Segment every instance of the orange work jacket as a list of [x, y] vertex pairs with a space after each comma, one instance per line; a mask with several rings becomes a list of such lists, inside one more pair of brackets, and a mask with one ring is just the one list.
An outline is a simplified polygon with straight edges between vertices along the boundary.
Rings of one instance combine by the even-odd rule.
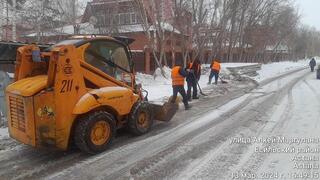
[[179, 66], [174, 66], [176, 67], [172, 68], [171, 75], [172, 81], [172, 85], [179, 85], [184, 86], [185, 79], [179, 72], [181, 67]]
[[213, 61], [213, 62], [211, 66], [212, 70], [218, 71], [219, 72], [221, 68], [220, 63], [216, 61]]

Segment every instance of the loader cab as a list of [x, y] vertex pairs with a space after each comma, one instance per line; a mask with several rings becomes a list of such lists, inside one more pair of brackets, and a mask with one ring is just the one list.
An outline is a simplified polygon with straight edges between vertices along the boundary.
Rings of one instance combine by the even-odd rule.
[[134, 76], [133, 74], [134, 70], [133, 63], [131, 59], [131, 55], [128, 48], [130, 43], [134, 41], [133, 39], [122, 37], [113, 38], [104, 36], [96, 36], [92, 37], [82, 36], [75, 36], [70, 39], [62, 41], [54, 45], [52, 48], [57, 46], [64, 45], [73, 45], [79, 48], [87, 46], [83, 53], [84, 61], [95, 68], [119, 81], [123, 82], [128, 85], [132, 87], [134, 86]]
[[84, 61], [112, 77], [116, 79], [127, 83], [131, 83], [131, 74], [133, 73], [133, 69], [132, 64], [129, 57], [130, 57], [126, 48], [126, 47], [121, 44], [114, 41], [101, 40], [90, 41], [90, 45], [86, 49], [84, 53]]

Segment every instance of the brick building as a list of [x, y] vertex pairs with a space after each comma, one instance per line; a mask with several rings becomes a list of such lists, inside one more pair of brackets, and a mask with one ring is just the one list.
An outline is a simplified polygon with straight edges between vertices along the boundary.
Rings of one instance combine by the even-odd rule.
[[[134, 0], [94, 0], [88, 3], [82, 19], [82, 23], [86, 23], [89, 22], [93, 24], [98, 34], [105, 34], [118, 35], [130, 37], [136, 40], [130, 47], [133, 53], [134, 61], [136, 66], [136, 70], [141, 72], [150, 73], [154, 71], [156, 66], [154, 60], [151, 50], [150, 41], [157, 45], [155, 46], [160, 46], [157, 42], [157, 28], [150, 26], [148, 30], [151, 35], [151, 39], [147, 35], [145, 25], [146, 21], [142, 21], [141, 12]], [[172, 66], [178, 61], [182, 61], [182, 44], [181, 42], [183, 38], [190, 38], [191, 34], [191, 13], [185, 11], [182, 18], [175, 17], [174, 12], [176, 9], [174, 6], [173, 0], [159, 0], [155, 1], [141, 0], [142, 4], [147, 16], [147, 22], [151, 24], [155, 24], [155, 18], [154, 13], [160, 13], [162, 23], [162, 28], [164, 31], [166, 42], [162, 44], [165, 50], [165, 57], [168, 66]], [[175, 22], [180, 22], [180, 26], [174, 26]], [[182, 23], [185, 26], [181, 26]]]
[[[78, 22], [76, 27], [73, 25], [67, 25], [51, 29], [41, 31], [41, 39], [37, 38], [39, 34], [36, 33], [29, 30], [25, 30], [21, 27], [17, 27], [18, 40], [24, 42], [37, 42], [47, 44], [52, 44], [65, 39], [75, 34], [97, 34], [116, 36], [125, 36], [136, 39], [130, 46], [132, 53], [136, 71], [148, 73], [152, 73], [155, 69], [156, 65], [150, 44], [153, 43], [156, 50], [161, 45], [157, 40], [157, 28], [150, 24], [155, 24], [156, 24], [154, 13], [160, 13], [161, 17], [162, 30], [164, 31], [165, 41], [162, 45], [163, 45], [165, 53], [166, 65], [170, 66], [174, 65], [177, 61], [183, 61], [182, 54], [182, 50], [186, 44], [181, 41], [185, 42], [186, 39], [190, 40], [190, 45], [187, 45], [187, 49], [191, 49], [191, 27], [192, 15], [188, 11], [179, 9], [181, 15], [179, 18], [173, 14], [177, 10], [174, 6], [173, 0], [156, 0], [152, 1], [146, 0], [140, 0], [146, 13], [147, 22], [142, 20], [141, 12], [134, 0], [93, 0], [92, 2], [88, 2], [84, 12]], [[146, 23], [150, 25], [148, 31], [152, 37], [147, 36], [145, 25]], [[11, 27], [6, 27], [7, 34], [11, 33]], [[78, 32], [75, 33], [75, 28], [78, 28]], [[27, 34], [26, 32], [31, 32]]]

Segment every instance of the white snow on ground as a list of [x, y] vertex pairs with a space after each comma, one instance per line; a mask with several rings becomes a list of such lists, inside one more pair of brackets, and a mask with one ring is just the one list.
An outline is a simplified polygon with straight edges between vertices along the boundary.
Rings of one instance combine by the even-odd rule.
[[[271, 63], [262, 65], [262, 69], [257, 73], [260, 74], [252, 79], [256, 80], [258, 82], [260, 82], [264, 80], [278, 76], [287, 72], [295, 70], [301, 68], [310, 66], [309, 65], [309, 59], [305, 59], [307, 60], [302, 60], [295, 62], [290, 61], [278, 62]], [[317, 62], [320, 63], [320, 61]]]
[[[238, 67], [252, 65], [259, 64], [257, 63], [223, 63], [221, 64], [222, 68], [223, 69], [227, 67]], [[207, 64], [204, 66], [208, 67], [211, 65]]]
[[[136, 74], [137, 82], [142, 84], [142, 87], [147, 90], [149, 93], [148, 99], [153, 101], [162, 99], [170, 97], [172, 95], [171, 78], [171, 69], [167, 67], [164, 67], [164, 70], [166, 78], [162, 76], [159, 69], [156, 70], [155, 75], [156, 76], [139, 73]], [[294, 62], [287, 61], [285, 62], [280, 62], [265, 64], [262, 65], [262, 69], [258, 73], [259, 75], [254, 78], [256, 81], [260, 82], [267, 79], [283, 74], [290, 71], [308, 66], [310, 60], [300, 60], [302, 61]], [[222, 63], [221, 66], [222, 67], [221, 74], [229, 74], [227, 67], [236, 67], [253, 65], [257, 63]], [[207, 87], [208, 77], [210, 72], [207, 72], [201, 76], [199, 83], [202, 88]], [[204, 68], [208, 68], [210, 66], [207, 64], [201, 66]], [[185, 83], [185, 89], [187, 88]]]
[[[318, 139], [320, 134], [319, 131], [319, 117], [320, 113], [318, 109], [320, 102], [319, 94], [317, 89], [320, 85], [320, 81], [316, 79], [314, 74], [310, 74], [307, 78], [295, 85], [290, 94], [284, 98], [284, 100], [275, 108], [284, 110], [275, 113], [278, 118], [272, 116], [272, 120], [281, 120], [281, 118], [286, 118], [287, 122], [275, 130], [271, 130], [272, 128], [270, 124], [266, 126], [265, 130], [262, 132], [261, 136], [270, 137], [271, 135], [285, 138], [290, 140], [290, 143], [277, 143], [271, 144], [271, 148], [277, 148], [282, 149], [289, 148], [291, 149], [290, 153], [267, 153], [268, 157], [264, 161], [262, 165], [259, 169], [258, 173], [267, 173], [271, 172], [276, 173], [280, 176], [286, 177], [280, 179], [320, 179], [317, 175], [319, 169], [314, 166], [319, 164], [319, 160], [311, 160], [307, 158], [319, 158], [319, 153], [314, 152], [315, 149], [319, 148], [319, 143], [311, 141], [302, 141], [307, 140]], [[305, 174], [303, 178], [297, 178], [299, 174]], [[306, 158], [305, 161], [301, 159]]]
[[[149, 100], [157, 100], [162, 99], [166, 97], [170, 97], [172, 95], [171, 70], [171, 69], [167, 67], [163, 67], [165, 73], [164, 73], [166, 77], [163, 77], [159, 69], [156, 70], [155, 75], [150, 75], [141, 73], [137, 73], [137, 82], [142, 84], [142, 87], [148, 91], [149, 93], [149, 97], [148, 95]], [[251, 65], [256, 64], [254, 63], [222, 63], [221, 66], [221, 73], [223, 74], [227, 74], [229, 73], [227, 69], [225, 68], [230, 67], [235, 67]], [[210, 72], [211, 71], [209, 71], [204, 74], [203, 73], [199, 81], [201, 88], [207, 87], [208, 85], [208, 79]], [[210, 65], [206, 64], [205, 64], [201, 66], [203, 67], [201, 68], [209, 68]], [[187, 89], [187, 85], [185, 82], [185, 89]], [[214, 80], [211, 81], [214, 82]]]

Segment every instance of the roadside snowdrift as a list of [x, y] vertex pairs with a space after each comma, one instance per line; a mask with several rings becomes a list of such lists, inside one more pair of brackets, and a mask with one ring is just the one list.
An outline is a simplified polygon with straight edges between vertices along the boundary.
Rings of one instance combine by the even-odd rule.
[[[143, 88], [149, 92], [149, 97], [148, 95], [149, 100], [156, 100], [165, 99], [172, 95], [171, 78], [171, 69], [165, 66], [163, 69], [166, 77], [162, 76], [159, 68], [156, 70], [154, 75], [150, 75], [141, 73], [137, 73], [136, 79], [138, 83], [141, 83]], [[259, 75], [253, 78], [255, 80], [259, 82], [269, 78], [275, 77], [290, 71], [308, 66], [309, 60], [303, 60], [296, 62], [292, 62], [288, 61], [284, 62], [280, 62], [265, 64], [262, 65], [262, 69], [258, 73]], [[254, 63], [222, 63], [221, 66], [222, 67], [221, 74], [222, 77], [228, 77], [229, 71], [225, 68], [229, 67], [233, 67], [246, 66], [256, 64]], [[203, 88], [207, 87], [208, 77], [210, 73], [209, 64], [202, 65], [202, 75], [199, 82], [200, 86]]]
[[258, 82], [260, 82], [267, 79], [272, 78], [279, 75], [283, 74], [287, 72], [295, 70], [301, 68], [310, 66], [309, 65], [309, 60], [299, 60], [301, 61], [293, 62], [289, 61], [281, 62], [276, 62], [262, 65], [262, 69], [259, 71], [258, 72], [259, 75], [254, 78], [252, 78]]
[[[136, 78], [138, 83], [141, 83], [143, 88], [149, 92], [149, 99], [151, 100], [162, 99], [168, 97], [172, 94], [171, 81], [171, 69], [165, 66], [163, 69], [165, 77], [163, 77], [159, 68], [155, 71], [154, 75], [150, 75], [141, 73], [137, 73]], [[263, 80], [274, 77], [280, 75], [289, 71], [308, 66], [309, 60], [303, 60], [296, 62], [280, 62], [267, 64], [263, 64], [261, 70], [257, 72], [260, 74], [253, 79], [259, 82]], [[236, 67], [252, 65], [257, 63], [222, 63], [221, 66], [222, 67], [221, 74], [222, 77], [228, 77], [229, 71], [225, 68], [230, 67]], [[207, 87], [208, 77], [210, 73], [209, 64], [203, 64], [202, 67], [203, 71], [199, 83], [202, 88]], [[9, 74], [12, 76], [14, 74]]]

